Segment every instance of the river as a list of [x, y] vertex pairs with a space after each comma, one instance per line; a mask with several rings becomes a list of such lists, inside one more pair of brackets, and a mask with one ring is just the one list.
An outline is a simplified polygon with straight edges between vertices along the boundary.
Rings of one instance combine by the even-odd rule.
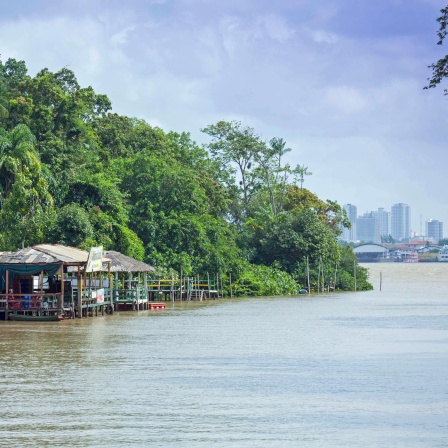
[[198, 303], [169, 304], [166, 311], [123, 312], [108, 316], [52, 323], [0, 322], [0, 447], [258, 447], [312, 447], [447, 447], [448, 440], [448, 263], [385, 263], [368, 265], [375, 291], [354, 293], [337, 293], [294, 297], [221, 300]]

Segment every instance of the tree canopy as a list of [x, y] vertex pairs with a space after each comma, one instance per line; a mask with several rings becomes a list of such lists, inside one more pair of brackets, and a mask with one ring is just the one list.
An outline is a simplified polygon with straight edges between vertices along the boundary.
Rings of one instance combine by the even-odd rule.
[[[90, 87], [81, 87], [72, 71], [64, 68], [54, 73], [45, 68], [31, 78], [28, 74], [25, 62], [9, 59], [0, 63], [0, 250], [11, 250], [38, 243], [60, 243], [85, 248], [98, 245], [153, 264], [162, 271], [182, 272], [186, 275], [214, 273], [227, 280], [231, 274], [236, 294], [284, 294], [296, 292], [304, 283], [304, 264], [306, 260], [311, 264], [311, 284], [322, 283], [323, 273], [340, 272], [341, 282], [334, 282], [333, 287], [347, 289], [352, 279], [354, 256], [350, 248], [342, 250], [336, 243], [340, 228], [349, 224], [345, 213], [335, 201], [320, 199], [304, 186], [304, 177], [312, 174], [304, 164], [291, 168], [284, 158], [291, 150], [284, 139], [276, 136], [265, 142], [254, 129], [235, 121], [220, 121], [201, 129], [211, 140], [201, 147], [195, 143], [188, 132], [166, 132], [137, 118], [122, 116], [112, 112], [110, 102], [106, 95], [98, 94]], [[357, 278], [358, 288], [370, 288], [366, 272], [358, 267]]]

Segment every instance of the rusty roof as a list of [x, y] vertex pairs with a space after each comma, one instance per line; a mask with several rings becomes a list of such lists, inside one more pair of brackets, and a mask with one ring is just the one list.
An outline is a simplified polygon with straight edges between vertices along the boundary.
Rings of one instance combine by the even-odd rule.
[[110, 261], [110, 272], [124, 272], [128, 273], [135, 272], [154, 272], [155, 268], [143, 262], [139, 261], [115, 251], [105, 251], [104, 254]]

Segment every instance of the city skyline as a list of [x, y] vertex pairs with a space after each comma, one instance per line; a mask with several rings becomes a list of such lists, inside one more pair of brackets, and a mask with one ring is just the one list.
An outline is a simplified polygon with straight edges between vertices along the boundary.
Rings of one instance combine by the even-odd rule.
[[352, 242], [357, 241], [370, 241], [379, 243], [383, 237], [393, 236], [392, 238], [399, 241], [409, 238], [415, 238], [421, 236], [422, 238], [431, 239], [436, 242], [444, 238], [443, 229], [443, 221], [433, 218], [433, 217], [422, 220], [422, 230], [418, 232], [414, 231], [411, 227], [411, 211], [412, 207], [408, 204], [402, 203], [395, 203], [390, 206], [390, 211], [387, 211], [384, 207], [380, 207], [376, 210], [370, 210], [362, 213], [358, 212], [358, 207], [354, 204], [346, 203], [343, 206], [352, 225], [351, 229], [342, 229], [341, 239]]
[[[440, 218], [441, 216], [445, 214], [445, 211], [441, 211], [440, 213], [429, 214], [426, 216], [415, 212], [412, 204], [408, 204], [412, 210], [411, 217], [411, 233], [414, 235], [424, 235], [426, 231], [425, 228], [425, 223], [430, 220], [436, 220], [442, 222], [448, 222]], [[374, 208], [368, 208], [362, 209], [357, 205], [353, 203], [345, 203], [341, 204], [343, 208], [348, 204], [351, 205], [355, 205], [358, 211], [359, 216], [369, 212], [374, 211]], [[377, 211], [382, 208], [390, 212], [392, 207], [395, 204], [391, 204], [388, 208], [384, 206], [376, 208]]]

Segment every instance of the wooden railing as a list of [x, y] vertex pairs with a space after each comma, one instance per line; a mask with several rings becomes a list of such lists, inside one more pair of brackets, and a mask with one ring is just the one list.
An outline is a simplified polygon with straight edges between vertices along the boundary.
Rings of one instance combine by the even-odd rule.
[[0, 294], [0, 310], [24, 310], [28, 309], [35, 310], [57, 309], [61, 307], [62, 303], [62, 293], [53, 293], [47, 294], [43, 293], [21, 294], [10, 293], [8, 294]]

